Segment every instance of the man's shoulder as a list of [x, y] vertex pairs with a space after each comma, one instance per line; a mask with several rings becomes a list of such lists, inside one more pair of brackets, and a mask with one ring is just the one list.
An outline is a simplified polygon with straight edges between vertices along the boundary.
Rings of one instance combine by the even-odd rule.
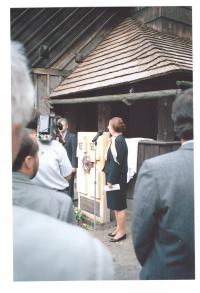
[[[89, 241], [93, 238], [82, 229], [73, 225], [63, 222], [57, 219], [41, 213], [31, 210], [27, 208], [16, 206], [14, 204], [13, 209], [15, 232], [21, 231], [22, 233], [29, 228], [29, 233], [35, 232], [35, 236], [42, 240], [48, 239], [56, 237], [55, 233], [60, 237], [64, 237], [66, 241], [70, 234], [70, 240], [77, 240], [77, 242], [87, 240]], [[45, 232], [46, 230], [46, 236], [42, 235], [42, 231]], [[62, 230], [65, 234], [62, 236], [61, 234]], [[79, 236], [81, 236], [79, 241], [78, 240]], [[28, 236], [29, 235], [23, 235]]]
[[[83, 280], [98, 279], [106, 273], [108, 278], [112, 276], [112, 263], [111, 256], [107, 249], [97, 240], [88, 234], [87, 232], [80, 228], [39, 213], [27, 209], [14, 206], [14, 265], [14, 270], [15, 280]], [[25, 269], [28, 267], [32, 268], [29, 270]], [[45, 270], [47, 266], [50, 270]]]
[[59, 191], [54, 190], [34, 183], [31, 179], [23, 180], [17, 178], [13, 178], [13, 197], [23, 198], [25, 197], [26, 199], [30, 198], [36, 200], [37, 200], [42, 203], [51, 201], [55, 202], [56, 200], [64, 204], [65, 203], [70, 203], [70, 198], [62, 196]]

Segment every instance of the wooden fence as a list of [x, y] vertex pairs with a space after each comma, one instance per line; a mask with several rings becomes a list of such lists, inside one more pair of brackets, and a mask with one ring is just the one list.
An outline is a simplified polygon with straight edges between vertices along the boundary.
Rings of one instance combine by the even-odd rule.
[[[165, 142], [161, 141], [153, 141], [145, 140], [138, 143], [138, 150], [137, 169], [137, 173], [138, 173], [141, 166], [144, 160], [170, 152], [174, 151], [180, 147], [180, 142], [176, 141]], [[128, 187], [127, 198], [132, 199], [133, 197], [134, 188], [137, 176], [138, 175], [136, 173], [132, 180], [128, 183]]]

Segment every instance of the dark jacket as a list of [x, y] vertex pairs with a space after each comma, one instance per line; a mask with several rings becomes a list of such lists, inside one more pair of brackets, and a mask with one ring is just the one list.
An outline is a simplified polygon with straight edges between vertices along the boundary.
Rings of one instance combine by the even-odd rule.
[[77, 147], [77, 138], [76, 134], [68, 132], [67, 132], [64, 138], [65, 142], [65, 144], [64, 146], [67, 152], [67, 154], [71, 163], [73, 168], [77, 168], [77, 159], [76, 155]]
[[121, 183], [123, 183], [122, 184], [127, 182], [127, 175], [128, 167], [127, 162], [128, 150], [127, 145], [125, 139], [123, 135], [119, 135], [115, 140], [115, 144], [117, 152], [117, 161], [120, 163], [115, 162], [112, 155], [110, 148], [109, 148], [107, 156], [107, 160], [105, 161], [105, 165], [103, 170], [106, 174], [106, 178], [107, 182], [114, 184]]
[[140, 275], [140, 279], [195, 279], [195, 273], [194, 231], [194, 181], [193, 158], [193, 143], [189, 142], [181, 147], [176, 151], [147, 160], [143, 164], [140, 170], [136, 183], [134, 195], [133, 228], [133, 239], [136, 255], [142, 267]]

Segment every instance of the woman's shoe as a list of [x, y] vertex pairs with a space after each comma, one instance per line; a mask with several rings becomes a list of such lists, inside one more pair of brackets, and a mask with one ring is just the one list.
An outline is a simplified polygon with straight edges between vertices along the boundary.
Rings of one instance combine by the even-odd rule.
[[123, 235], [123, 236], [117, 239], [112, 238], [108, 241], [113, 242], [118, 242], [123, 240], [126, 239], [126, 234]]
[[107, 236], [113, 237], [117, 234], [113, 234], [112, 232], [107, 234], [109, 235]]

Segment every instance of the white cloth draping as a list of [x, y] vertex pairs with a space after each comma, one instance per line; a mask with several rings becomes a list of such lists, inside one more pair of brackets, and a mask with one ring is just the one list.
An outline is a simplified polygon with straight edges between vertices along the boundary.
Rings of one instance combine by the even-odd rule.
[[127, 144], [128, 150], [128, 167], [127, 178], [127, 182], [129, 182], [133, 177], [136, 173], [137, 171], [137, 167], [138, 149], [138, 143], [143, 140], [151, 140], [153, 139], [138, 137], [134, 138], [127, 138], [125, 139]]

